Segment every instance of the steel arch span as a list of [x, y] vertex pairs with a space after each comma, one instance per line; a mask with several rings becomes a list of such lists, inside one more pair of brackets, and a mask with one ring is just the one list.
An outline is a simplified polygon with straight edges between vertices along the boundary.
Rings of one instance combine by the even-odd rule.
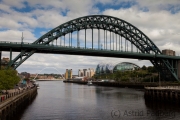
[[[107, 36], [107, 31], [108, 31], [115, 34], [120, 36], [124, 38], [137, 48], [141, 53], [150, 54], [152, 53], [156, 55], [158, 54], [162, 54], [162, 53], [156, 45], [140, 30], [131, 24], [121, 19], [115, 17], [104, 15], [89, 15], [91, 16], [86, 16], [75, 19], [62, 24], [48, 32], [42, 36], [34, 42], [31, 44], [38, 45], [47, 45], [56, 40], [56, 42], [59, 37], [65, 36], [67, 34], [71, 35], [71, 39], [69, 39], [69, 47], [71, 46], [72, 48], [72, 34], [75, 30], [76, 31], [78, 35], [80, 30], [85, 30], [85, 37], [87, 28], [92, 30], [92, 42], [91, 40], [92, 46], [92, 50], [94, 47], [93, 35], [93, 31], [94, 29], [101, 30], [99, 29], [104, 30], [104, 35], [106, 34]], [[167, 80], [169, 76], [168, 72], [172, 76], [177, 80], [178, 80], [177, 73], [177, 67], [174, 67], [174, 64], [171, 64], [170, 60], [165, 58], [163, 59], [158, 59], [154, 58], [156, 59], [150, 59], [151, 63], [158, 69], [161, 74], [167, 74], [166, 78]], [[18, 66], [19, 66], [32, 55], [36, 53], [36, 49], [30, 51], [30, 52], [25, 49], [24, 48], [19, 55], [9, 62], [9, 66], [13, 66], [15, 70]], [[106, 36], [106, 40], [104, 36], [104, 48], [107, 48], [107, 38]], [[81, 47], [79, 45], [79, 40], [77, 37], [77, 47]], [[85, 39], [85, 49], [87, 48], [86, 41], [86, 36]], [[99, 38], [98, 40], [98, 49], [100, 45], [100, 43]], [[114, 42], [113, 44], [113, 50], [114, 48]]]

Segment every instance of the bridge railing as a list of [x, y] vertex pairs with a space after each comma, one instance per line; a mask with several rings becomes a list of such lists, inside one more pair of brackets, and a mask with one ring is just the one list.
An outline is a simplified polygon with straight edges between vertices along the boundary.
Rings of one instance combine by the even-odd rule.
[[[25, 42], [16, 42], [4, 41], [0, 41], [0, 43], [4, 44], [2, 43], [7, 44], [11, 44], [24, 45], [22, 44], [26, 45], [30, 45], [45, 46], [58, 47], [65, 48], [69, 48], [82, 49], [93, 50], [106, 51], [110, 51], [117, 52], [115, 51], [120, 52], [118, 51], [129, 53], [135, 53], [144, 54], [146, 53], [138, 52], [129, 51], [121, 50], [113, 50], [109, 49], [95, 48], [91, 48], [85, 47], [87, 48], [83, 47], [71, 46], [58, 45], [50, 44], [36, 44]], [[149, 54], [153, 55], [156, 53], [151, 53]]]
[[13, 44], [31, 44], [33, 43], [23, 42], [16, 42], [4, 41], [0, 41], [0, 43], [4, 43]]

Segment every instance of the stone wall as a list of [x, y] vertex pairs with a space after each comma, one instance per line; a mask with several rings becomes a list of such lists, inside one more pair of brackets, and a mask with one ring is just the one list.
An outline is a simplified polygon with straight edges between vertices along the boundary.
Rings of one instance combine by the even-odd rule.
[[12, 120], [18, 113], [23, 112], [21, 111], [25, 109], [24, 108], [28, 106], [31, 101], [36, 97], [37, 93], [37, 89], [38, 88], [35, 87], [31, 88], [24, 90], [19, 91], [14, 93], [8, 94], [4, 96], [1, 96], [0, 101], [1, 101], [0, 104], [0, 120]]

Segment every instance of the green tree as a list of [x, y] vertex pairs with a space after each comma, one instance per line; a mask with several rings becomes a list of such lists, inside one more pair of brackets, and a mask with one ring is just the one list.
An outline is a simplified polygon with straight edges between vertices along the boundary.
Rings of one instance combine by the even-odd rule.
[[144, 64], [142, 67], [142, 70], [146, 70], [147, 68]]
[[1, 90], [5, 90], [12, 89], [16, 83], [17, 84], [20, 80], [20, 79], [17, 74], [17, 71], [14, 70], [10, 68], [6, 69], [0, 70], [0, 88]]

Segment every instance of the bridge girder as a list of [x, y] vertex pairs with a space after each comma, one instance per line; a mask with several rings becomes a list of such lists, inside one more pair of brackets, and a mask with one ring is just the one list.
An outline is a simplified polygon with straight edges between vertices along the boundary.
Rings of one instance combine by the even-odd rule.
[[[158, 47], [141, 31], [137, 28], [131, 24], [121, 19], [115, 17], [103, 15], [89, 15], [91, 16], [86, 16], [75, 19], [60, 25], [57, 27], [48, 32], [32, 43], [35, 44], [41, 44], [45, 45], [48, 44], [53, 41], [58, 39], [60, 37], [64, 36], [69, 33], [71, 33], [75, 31], [79, 31], [85, 29], [101, 29], [112, 32], [121, 36], [132, 43], [135, 46], [143, 53], [150, 54], [151, 51], [155, 54], [162, 54]], [[173, 67], [169, 62], [168, 59], [160, 59], [156, 60], [150, 60], [153, 65], [161, 72], [166, 71], [170, 72], [177, 81], [178, 79], [176, 72], [177, 73]], [[30, 51], [32, 52], [27, 52], [26, 50], [22, 50], [20, 54], [9, 63], [9, 66], [13, 66], [15, 70], [18, 66], [19, 66], [32, 55], [37, 51], [35, 50]]]

